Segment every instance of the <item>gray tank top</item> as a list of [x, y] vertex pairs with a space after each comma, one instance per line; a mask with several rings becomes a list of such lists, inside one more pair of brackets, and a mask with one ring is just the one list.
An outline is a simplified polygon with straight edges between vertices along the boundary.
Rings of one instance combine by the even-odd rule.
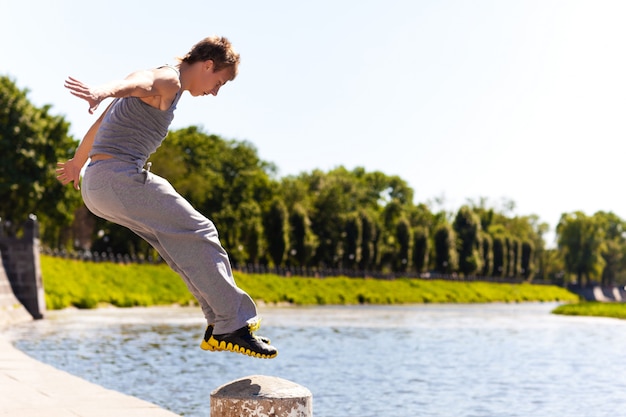
[[106, 113], [96, 134], [92, 148], [89, 155], [102, 154], [110, 155], [122, 161], [145, 164], [149, 156], [156, 151], [166, 136], [170, 125], [174, 117], [174, 111], [181, 95], [179, 91], [169, 109], [164, 111], [153, 107], [145, 103], [137, 97], [128, 97], [115, 99]]

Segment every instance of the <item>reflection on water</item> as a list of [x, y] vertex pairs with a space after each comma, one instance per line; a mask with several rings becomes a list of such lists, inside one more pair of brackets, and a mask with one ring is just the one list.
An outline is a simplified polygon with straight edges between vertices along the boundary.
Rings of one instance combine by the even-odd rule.
[[486, 416], [580, 417], [626, 415], [620, 402], [626, 389], [624, 336], [626, 322], [609, 319], [556, 316], [549, 313], [555, 304], [481, 305], [363, 306], [352, 307], [262, 308], [263, 321], [262, 334], [271, 338], [280, 351], [277, 359], [261, 360], [226, 352], [205, 352], [198, 348], [204, 328], [200, 310], [191, 308], [116, 309], [52, 312], [48, 319], [21, 325], [13, 330], [17, 347], [42, 361], [104, 386], [141, 398], [188, 417], [208, 417], [210, 392], [221, 385], [248, 375], [261, 374], [281, 377], [303, 385], [313, 392], [314, 415], [318, 417], [375, 416]]

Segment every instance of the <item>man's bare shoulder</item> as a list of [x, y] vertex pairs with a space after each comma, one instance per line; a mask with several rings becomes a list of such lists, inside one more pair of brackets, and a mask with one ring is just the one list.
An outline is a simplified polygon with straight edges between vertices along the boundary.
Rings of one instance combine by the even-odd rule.
[[181, 86], [177, 71], [172, 68], [163, 67], [153, 69], [136, 71], [129, 76], [127, 80], [134, 83], [137, 88], [134, 95], [138, 97], [147, 104], [158, 109], [165, 110], [169, 108], [174, 100]]
[[174, 67], [166, 66], [161, 67], [157, 68], [151, 70], [154, 81], [155, 86], [165, 94], [175, 94], [181, 87], [178, 71]]

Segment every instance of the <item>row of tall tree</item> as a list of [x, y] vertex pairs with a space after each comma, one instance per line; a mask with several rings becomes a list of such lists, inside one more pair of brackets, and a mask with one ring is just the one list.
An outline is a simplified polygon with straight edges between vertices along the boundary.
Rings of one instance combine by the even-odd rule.
[[[325, 172], [317, 170], [279, 179], [275, 165], [260, 159], [254, 146], [247, 141], [227, 140], [193, 126], [171, 132], [151, 159], [153, 172], [169, 179], [176, 189], [200, 211], [216, 223], [223, 243], [235, 264], [261, 264], [284, 267], [335, 268], [350, 270], [408, 273], [436, 272], [464, 276], [510, 277], [584, 283], [595, 281], [609, 284], [626, 282], [626, 243], [623, 236], [624, 222], [613, 213], [596, 213], [592, 217], [578, 212], [564, 214], [557, 228], [558, 248], [546, 249], [543, 236], [549, 229], [536, 215], [518, 216], [513, 214], [514, 204], [509, 202], [502, 208], [489, 207], [488, 200], [469, 201], [456, 212], [434, 210], [431, 204], [415, 204], [413, 191], [403, 179], [380, 172], [369, 172], [362, 168], [348, 169], [341, 167]], [[154, 256], [154, 250], [127, 230], [86, 214], [79, 195], [73, 188], [61, 186], [55, 179], [56, 162], [70, 158], [79, 142], [68, 135], [69, 124], [60, 117], [50, 114], [50, 107], [37, 108], [27, 100], [27, 90], [20, 90], [8, 77], [0, 77], [0, 218], [13, 221], [8, 233], [19, 234], [19, 225], [33, 212], [40, 220], [42, 241], [45, 246], [129, 254], [143, 257]]]

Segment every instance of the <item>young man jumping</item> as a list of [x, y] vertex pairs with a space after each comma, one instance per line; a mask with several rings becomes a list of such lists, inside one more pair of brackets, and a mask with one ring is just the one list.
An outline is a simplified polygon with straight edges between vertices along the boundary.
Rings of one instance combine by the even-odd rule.
[[[104, 99], [113, 98], [112, 102], [91, 127], [70, 160], [58, 163], [57, 179], [65, 185], [73, 182], [75, 189], [81, 189], [83, 200], [90, 211], [100, 217], [128, 228], [151, 244], [174, 271], [180, 275], [199, 303], [207, 321], [207, 328], [201, 344], [202, 349], [213, 351], [227, 350], [261, 358], [274, 358], [278, 353], [268, 339], [254, 335], [260, 324], [255, 304], [249, 295], [236, 285], [227, 253], [221, 245], [214, 223], [192, 207], [167, 181], [144, 168], [150, 155], [154, 153], [166, 136], [179, 100], [185, 90], [193, 96], [217, 95], [221, 87], [236, 77], [240, 58], [226, 38], [214, 36], [199, 41], [176, 66], [163, 66], [153, 69], [137, 71], [122, 79], [97, 87], [90, 87], [71, 77], [64, 83], [72, 94], [88, 102], [91, 115]], [[79, 188], [81, 169], [90, 157], [90, 161]]]

